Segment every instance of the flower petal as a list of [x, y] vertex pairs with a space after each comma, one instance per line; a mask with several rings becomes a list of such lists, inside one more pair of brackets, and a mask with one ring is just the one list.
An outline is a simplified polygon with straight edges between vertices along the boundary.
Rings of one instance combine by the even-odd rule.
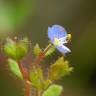
[[59, 25], [53, 25], [53, 26], [48, 28], [48, 36], [51, 40], [52, 43], [54, 39], [54, 37], [55, 37], [59, 39], [64, 37], [67, 36], [66, 30], [61, 26]]
[[60, 45], [55, 47], [62, 53], [65, 54], [71, 52], [71, 50], [65, 46], [64, 45]]

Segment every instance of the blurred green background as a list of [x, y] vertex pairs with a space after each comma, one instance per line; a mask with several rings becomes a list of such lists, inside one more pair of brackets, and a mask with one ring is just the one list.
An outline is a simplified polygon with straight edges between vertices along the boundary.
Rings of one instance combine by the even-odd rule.
[[[68, 32], [72, 34], [72, 43], [70, 44], [70, 48], [72, 51], [72, 53], [68, 55], [67, 59], [69, 60], [71, 65], [74, 66], [74, 70], [72, 74], [60, 80], [60, 85], [61, 83], [64, 87], [64, 91], [62, 95], [63, 96], [96, 96], [96, 0], [0, 0], [0, 38], [1, 40], [11, 35], [13, 36], [17, 35], [22, 36], [27, 36], [32, 40], [33, 44], [37, 43], [38, 42], [39, 43], [41, 47], [45, 47], [48, 42], [47, 34], [47, 30], [48, 26], [50, 26], [54, 24], [59, 24], [65, 27]], [[13, 75], [9, 70], [7, 64], [2, 60], [0, 60], [0, 96], [23, 96], [24, 89], [22, 89], [23, 86], [21, 81], [17, 78], [13, 76]]]

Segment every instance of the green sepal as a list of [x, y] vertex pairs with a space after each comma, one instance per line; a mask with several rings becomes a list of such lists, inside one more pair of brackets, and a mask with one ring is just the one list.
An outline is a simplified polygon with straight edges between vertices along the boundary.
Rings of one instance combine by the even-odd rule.
[[29, 45], [28, 43], [28, 39], [25, 38], [19, 41], [18, 42], [14, 41], [13, 40], [8, 38], [6, 41], [5, 45], [4, 46], [4, 50], [5, 54], [9, 56], [9, 57], [14, 59], [17, 60], [21, 59], [23, 57], [27, 54]]
[[38, 57], [42, 51], [42, 50], [39, 45], [40, 44], [36, 44], [34, 47], [33, 51], [35, 56]]
[[62, 86], [54, 84], [52, 85], [50, 85], [47, 90], [45, 90], [42, 96], [60, 96], [61, 93], [63, 89]]
[[23, 79], [23, 77], [18, 65], [18, 64], [15, 60], [11, 59], [8, 59], [8, 64], [10, 69], [13, 73], [14, 74], [21, 79]]
[[30, 43], [28, 39], [29, 38], [24, 37], [26, 38], [24, 38], [17, 43], [17, 58], [20, 59], [26, 55], [28, 53], [29, 49], [29, 43]]
[[73, 67], [69, 67], [69, 62], [68, 61], [64, 61], [64, 57], [60, 57], [55, 63], [50, 66], [50, 71], [49, 76], [50, 80], [55, 80], [60, 79], [60, 78], [69, 74], [70, 74], [70, 73], [73, 69]]
[[6, 42], [4, 46], [4, 52], [9, 56], [12, 58], [16, 57], [15, 54], [16, 56], [15, 52], [16, 48], [16, 43], [12, 40], [8, 38], [7, 38]]

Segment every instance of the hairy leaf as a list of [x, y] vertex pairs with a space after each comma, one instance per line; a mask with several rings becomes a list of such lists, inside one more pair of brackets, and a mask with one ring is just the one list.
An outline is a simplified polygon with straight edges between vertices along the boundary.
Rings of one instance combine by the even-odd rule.
[[62, 86], [54, 84], [50, 86], [49, 87], [47, 90], [45, 90], [42, 96], [60, 96], [61, 93], [63, 89]]
[[55, 63], [50, 66], [50, 74], [49, 72], [50, 77], [49, 77], [51, 80], [55, 80], [60, 78], [66, 75], [70, 74], [70, 72], [71, 72], [73, 68], [71, 67], [69, 67], [69, 65], [68, 61], [64, 61], [64, 58], [62, 57], [60, 57]]
[[20, 71], [18, 64], [15, 60], [11, 59], [8, 59], [8, 62], [10, 70], [17, 76], [22, 79], [23, 79], [22, 73]]
[[33, 87], [37, 88], [38, 89], [42, 89], [43, 81], [43, 73], [41, 68], [36, 68], [35, 70], [35, 68], [31, 70], [30, 75], [30, 79]]

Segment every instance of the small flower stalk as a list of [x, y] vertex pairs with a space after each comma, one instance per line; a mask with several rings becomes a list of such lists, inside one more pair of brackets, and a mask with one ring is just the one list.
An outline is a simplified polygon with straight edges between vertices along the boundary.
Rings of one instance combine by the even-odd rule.
[[[52, 27], [48, 27], [48, 40], [49, 38], [50, 42], [44, 50], [41, 49], [43, 48], [40, 48], [39, 44], [36, 44], [31, 50], [30, 45], [30, 40], [29, 42], [28, 38], [16, 39], [16, 40], [9, 38], [7, 38], [3, 46], [3, 51], [4, 53], [7, 57], [8, 64], [9, 68], [13, 74], [14, 75], [19, 78], [23, 81], [25, 82], [25, 91], [24, 96], [33, 96], [32, 94], [32, 92], [34, 92], [35, 95], [34, 96], [61, 96], [62, 90], [63, 92], [63, 88], [62, 86], [55, 83], [54, 82], [71, 73], [73, 69], [73, 67], [70, 67], [69, 63], [66, 59], [65, 61], [65, 55], [71, 52], [71, 50], [67, 47], [66, 46], [71, 40], [71, 34], [68, 34], [64, 27], [63, 27], [59, 25], [53, 25]], [[58, 50], [61, 54], [56, 61], [52, 64], [48, 65], [48, 66], [45, 70], [43, 66], [45, 65], [41, 63], [43, 62], [41, 61], [46, 60], [46, 58], [51, 56]], [[31, 58], [30, 60], [28, 57], [28, 56]], [[36, 90], [34, 91], [31, 90], [34, 89]], [[33, 58], [34, 55], [34, 60]], [[46, 75], [44, 74], [46, 73]], [[46, 72], [45, 71], [46, 69]]]

